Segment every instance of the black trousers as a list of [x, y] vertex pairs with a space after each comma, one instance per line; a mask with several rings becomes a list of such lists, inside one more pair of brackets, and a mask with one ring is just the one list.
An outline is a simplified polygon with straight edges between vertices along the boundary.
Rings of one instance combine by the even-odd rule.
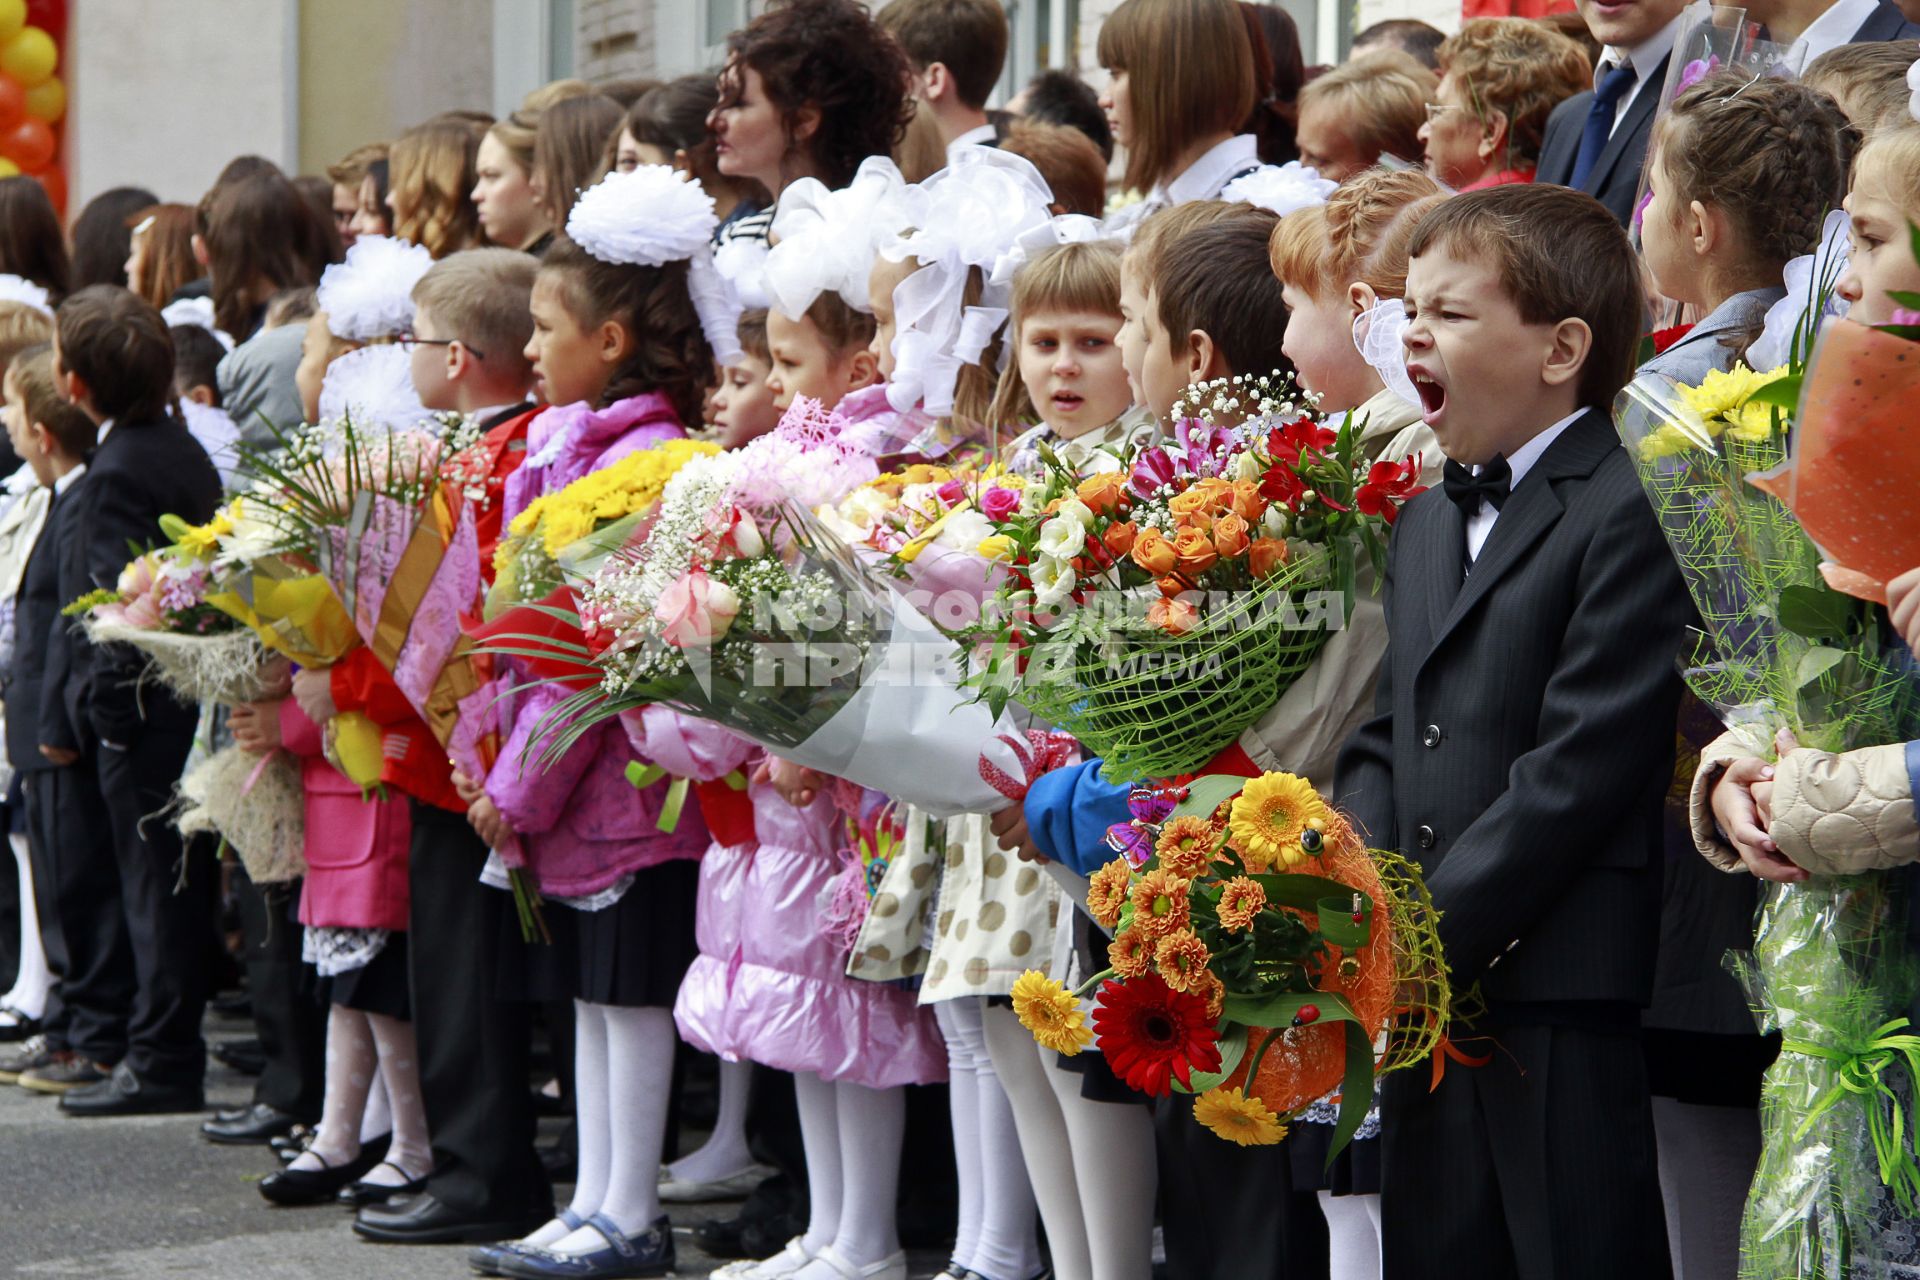
[[514, 911], [510, 895], [482, 884], [478, 878], [489, 852], [462, 815], [415, 802], [410, 853], [410, 984], [423, 1094], [435, 1164], [426, 1191], [453, 1209], [477, 1216], [508, 1220], [552, 1213], [552, 1187], [534, 1148], [536, 1118], [530, 1089], [531, 1005], [497, 998], [495, 988], [505, 913]]
[[35, 897], [43, 945], [54, 981], [44, 1017], [45, 1031], [53, 1047], [71, 1049], [96, 1063], [115, 1064], [126, 1054], [128, 1021], [135, 996], [135, 971], [124, 919], [117, 865], [93, 761], [84, 757], [74, 766], [32, 771], [23, 776]]
[[194, 1090], [204, 1085], [206, 1055], [202, 1026], [210, 978], [207, 936], [213, 927], [219, 890], [213, 843], [203, 840], [187, 845], [169, 821], [156, 816], [171, 800], [191, 746], [194, 722], [173, 717], [151, 721], [125, 750], [101, 746], [98, 751], [99, 780], [118, 865], [121, 902], [138, 986], [128, 1024], [126, 1063], [144, 1082]]
[[266, 1065], [254, 1088], [253, 1102], [278, 1109], [310, 1124], [318, 1121], [323, 1108], [327, 1009], [317, 996], [307, 968], [302, 963], [302, 930], [291, 911], [300, 894], [301, 881], [260, 886], [253, 883], [237, 861], [231, 884], [243, 931], [243, 954], [254, 1020]]
[[1383, 1081], [1382, 1127], [1384, 1276], [1389, 1280], [1449, 1280], [1468, 1273], [1480, 1280], [1666, 1280], [1671, 1271], [1641, 1040], [1638, 1030], [1524, 1024], [1494, 1029], [1493, 1061], [1479, 1069], [1449, 1066], [1437, 1091], [1429, 1092], [1430, 1074], [1420, 1069], [1394, 1073]]
[[1329, 1265], [1328, 1236], [1313, 1190], [1294, 1190], [1290, 1152], [1285, 1145], [1243, 1148], [1222, 1140], [1192, 1119], [1193, 1098], [1177, 1094], [1155, 1103], [1155, 1141], [1169, 1280], [1296, 1280], [1327, 1275]]

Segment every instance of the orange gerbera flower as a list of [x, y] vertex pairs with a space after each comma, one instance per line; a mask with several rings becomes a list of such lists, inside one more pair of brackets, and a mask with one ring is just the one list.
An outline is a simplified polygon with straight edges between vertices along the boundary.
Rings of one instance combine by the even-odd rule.
[[1091, 917], [1104, 928], [1111, 929], [1117, 925], [1127, 898], [1132, 869], [1124, 859], [1114, 859], [1101, 868], [1090, 878], [1087, 899], [1087, 908]]
[[1251, 928], [1257, 914], [1266, 904], [1266, 894], [1257, 882], [1245, 877], [1235, 877], [1224, 885], [1218, 908], [1218, 917], [1222, 928], [1230, 932], [1244, 931]]
[[1148, 973], [1151, 967], [1153, 944], [1151, 938], [1141, 929], [1131, 928], [1121, 932], [1108, 946], [1108, 964], [1123, 979], [1138, 978]]
[[1156, 948], [1155, 959], [1160, 976], [1173, 990], [1205, 996], [1206, 992], [1205, 978], [1209, 973], [1207, 966], [1211, 957], [1205, 944], [1191, 929], [1181, 929], [1163, 937]]
[[1218, 841], [1218, 832], [1208, 820], [1196, 817], [1179, 817], [1163, 825], [1155, 850], [1161, 867], [1187, 880], [1198, 879], [1208, 868]]
[[1156, 869], [1141, 876], [1132, 887], [1132, 902], [1135, 909], [1135, 923], [1151, 937], [1156, 939], [1188, 926], [1190, 918], [1189, 881], [1164, 869]]

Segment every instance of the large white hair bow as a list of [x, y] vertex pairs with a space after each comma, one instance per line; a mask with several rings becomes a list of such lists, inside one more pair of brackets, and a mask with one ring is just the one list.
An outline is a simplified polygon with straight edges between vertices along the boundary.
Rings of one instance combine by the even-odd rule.
[[1244, 202], [1269, 210], [1282, 218], [1301, 209], [1324, 205], [1338, 184], [1320, 177], [1316, 170], [1302, 165], [1296, 160], [1280, 166], [1265, 165], [1226, 185], [1221, 192], [1222, 200]]
[[597, 260], [618, 265], [659, 266], [682, 260], [689, 262], [689, 290], [704, 332], [718, 362], [731, 365], [741, 357], [736, 334], [740, 307], [735, 291], [714, 268], [710, 241], [718, 225], [714, 202], [695, 179], [664, 165], [642, 165], [629, 172], [612, 172], [579, 196], [566, 223], [566, 236]]
[[1082, 214], [1061, 214], [1021, 233], [997, 259], [987, 280], [990, 288], [1010, 290], [1019, 271], [1033, 258], [1053, 248], [1070, 243], [1084, 243], [1110, 238], [1100, 220]]
[[16, 274], [6, 273], [0, 275], [0, 300], [20, 303], [39, 311], [50, 317], [54, 314], [49, 302], [49, 293], [45, 288]]
[[214, 305], [210, 297], [200, 297], [177, 299], [161, 310], [162, 319], [170, 327], [178, 325], [190, 325], [206, 329], [220, 342], [226, 351], [232, 351], [236, 345], [232, 336], [216, 326]]
[[853, 309], [869, 313], [868, 282], [881, 237], [896, 234], [902, 227], [887, 224], [897, 213], [905, 182], [891, 159], [877, 156], [864, 159], [849, 186], [832, 191], [815, 178], [802, 178], [783, 190], [771, 228], [775, 244], [767, 256], [764, 281], [769, 304], [791, 319], [798, 320], [821, 293], [835, 292]]
[[433, 415], [421, 404], [412, 379], [410, 353], [400, 344], [382, 344], [355, 349], [330, 362], [324, 374], [319, 402], [319, 421], [330, 422], [349, 417], [358, 425], [377, 423], [394, 431], [421, 424]]
[[327, 266], [319, 282], [315, 306], [327, 316], [330, 333], [343, 340], [366, 342], [407, 332], [414, 322], [413, 288], [434, 263], [429, 250], [402, 239], [380, 236], [360, 236], [348, 251], [343, 262]]
[[[978, 362], [986, 344], [1005, 321], [1009, 286], [990, 279], [995, 264], [1023, 236], [1051, 220], [1052, 192], [1037, 170], [1025, 159], [995, 148], [961, 147], [949, 167], [901, 193], [901, 216], [912, 233], [893, 236], [881, 249], [885, 257], [898, 263], [911, 258], [922, 265], [897, 286], [893, 299], [897, 334], [893, 346], [895, 370], [888, 392], [889, 403], [902, 412], [919, 402], [932, 417], [950, 415], [959, 368]], [[985, 284], [979, 306], [966, 307], [963, 298], [969, 268], [981, 268]]]

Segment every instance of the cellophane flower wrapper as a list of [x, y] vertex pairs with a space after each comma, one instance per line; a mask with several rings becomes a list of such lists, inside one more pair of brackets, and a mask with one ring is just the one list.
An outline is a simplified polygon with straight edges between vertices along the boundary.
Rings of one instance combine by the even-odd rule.
[[[1615, 419], [1701, 617], [1703, 628], [1682, 667], [1687, 683], [1757, 757], [1773, 758], [1776, 731], [1790, 729], [1802, 746], [1837, 751], [1914, 737], [1914, 686], [1908, 667], [1883, 648], [1872, 612], [1823, 584], [1818, 550], [1785, 506], [1750, 482], [1786, 459], [1789, 398], [1767, 390], [1785, 371], [1760, 374], [1739, 366], [1693, 387], [1642, 376], [1623, 393]], [[1904, 905], [1894, 876], [1876, 873], [1766, 885], [1751, 951], [1728, 959], [1746, 987], [1762, 1029], [1783, 1033], [1783, 1052], [1765, 1076], [1762, 1101], [1763, 1149], [1742, 1225], [1742, 1275], [1754, 1279], [1841, 1280], [1888, 1273], [1882, 1204], [1889, 1190], [1911, 1216], [1920, 1178], [1912, 1163], [1913, 1125], [1894, 1113], [1914, 1085], [1903, 1019], [1915, 987]]]

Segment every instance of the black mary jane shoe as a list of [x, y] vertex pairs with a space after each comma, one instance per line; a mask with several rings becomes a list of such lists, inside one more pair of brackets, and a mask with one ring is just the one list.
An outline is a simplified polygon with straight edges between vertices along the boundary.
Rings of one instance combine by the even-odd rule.
[[[342, 1188], [335, 1197], [336, 1201], [347, 1208], [356, 1209], [371, 1205], [385, 1205], [391, 1200], [419, 1194], [426, 1187], [425, 1175], [418, 1177], [408, 1177], [406, 1181], [395, 1184], [370, 1183], [363, 1177]], [[380, 1161], [380, 1165], [393, 1169], [404, 1176], [407, 1171], [388, 1161]]]
[[337, 1166], [328, 1166], [315, 1170], [285, 1168], [267, 1176], [258, 1185], [261, 1195], [271, 1203], [289, 1207], [312, 1205], [332, 1201], [342, 1189], [358, 1181], [379, 1162], [379, 1153], [364, 1150], [352, 1160]]

